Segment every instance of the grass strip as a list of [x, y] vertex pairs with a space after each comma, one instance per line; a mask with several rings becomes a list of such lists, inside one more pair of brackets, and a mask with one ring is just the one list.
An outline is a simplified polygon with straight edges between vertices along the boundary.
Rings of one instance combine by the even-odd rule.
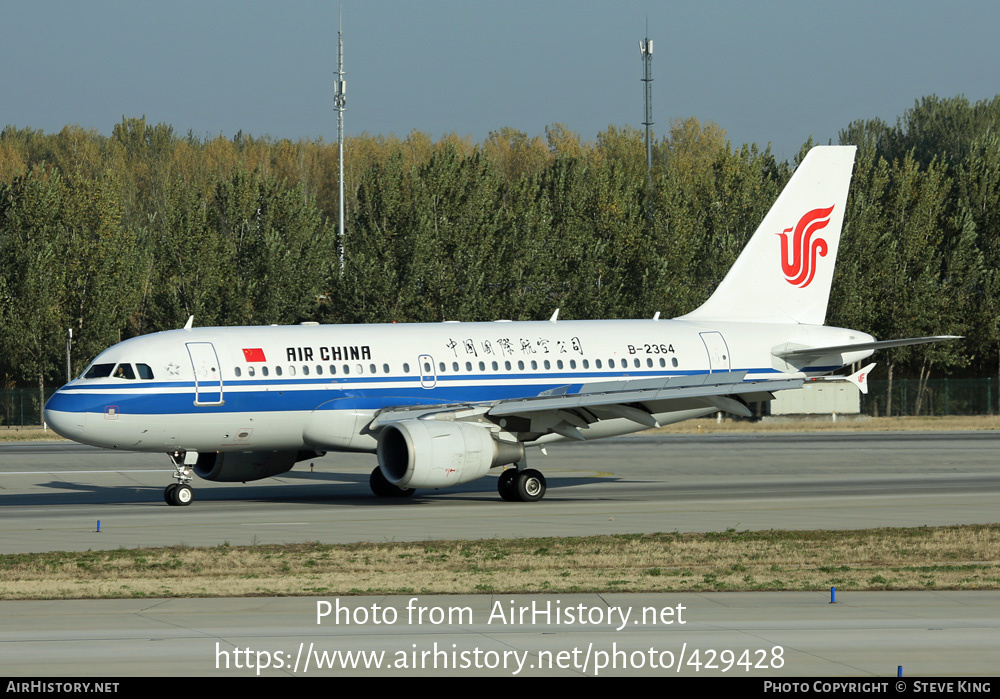
[[149, 548], [0, 555], [0, 599], [48, 599], [249, 596], [510, 593], [817, 590], [834, 586], [843, 590], [966, 590], [1000, 589], [1000, 524], [943, 527], [887, 528], [847, 531], [737, 531], [472, 541], [430, 541], [418, 543], [300, 544], [281, 545]]

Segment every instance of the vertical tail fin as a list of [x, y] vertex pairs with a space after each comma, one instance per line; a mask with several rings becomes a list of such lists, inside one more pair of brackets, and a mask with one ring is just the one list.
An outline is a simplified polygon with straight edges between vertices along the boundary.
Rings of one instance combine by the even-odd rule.
[[825, 317], [856, 150], [856, 146], [816, 146], [809, 151], [748, 243], [713, 295], [700, 307], [681, 319], [689, 320], [777, 322], [822, 325]]

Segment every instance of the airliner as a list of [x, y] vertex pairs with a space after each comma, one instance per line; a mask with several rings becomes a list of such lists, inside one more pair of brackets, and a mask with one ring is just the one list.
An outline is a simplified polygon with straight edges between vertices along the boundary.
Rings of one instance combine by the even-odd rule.
[[949, 339], [945, 336], [879, 341], [860, 331], [823, 326], [855, 156], [854, 146], [818, 146], [810, 150], [714, 294], [694, 312], [672, 319], [565, 321], [555, 312], [547, 321], [414, 324], [302, 325], [257, 327], [186, 327], [128, 339], [102, 352], [79, 377], [59, 389], [45, 405], [44, 419], [58, 434], [79, 442], [111, 449], [167, 453], [173, 464], [175, 481], [163, 491], [169, 505], [191, 504], [193, 475], [212, 481], [245, 482], [284, 474], [298, 462], [332, 452], [368, 452], [378, 456], [369, 484], [377, 497], [407, 497], [417, 489], [441, 489], [478, 479], [499, 468], [497, 491], [503, 500], [529, 502], [542, 500], [547, 486], [543, 473], [526, 465], [528, 449], [566, 440], [585, 441], [635, 432], [721, 411], [750, 417], [750, 404], [815, 380], [851, 380], [864, 390], [870, 365], [850, 377], [832, 373], [869, 357], [876, 349]]

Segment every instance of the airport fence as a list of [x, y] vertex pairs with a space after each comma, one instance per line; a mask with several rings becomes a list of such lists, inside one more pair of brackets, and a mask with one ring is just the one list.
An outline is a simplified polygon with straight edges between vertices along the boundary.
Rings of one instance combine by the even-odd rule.
[[[913, 379], [893, 380], [892, 385], [892, 399], [891, 415], [916, 415], [935, 416], [958, 415], [987, 415], [1000, 414], [1000, 391], [997, 383], [991, 378], [965, 379], [944, 379], [928, 380], [921, 390], [919, 380]], [[21, 427], [38, 426], [42, 424], [42, 411], [37, 388], [0, 389], [0, 427]], [[888, 381], [884, 380], [869, 381], [869, 394], [861, 396], [861, 412], [874, 417], [885, 416], [888, 402]], [[45, 391], [46, 401], [54, 392], [56, 388], [50, 388]]]
[[[0, 426], [7, 427], [35, 427], [42, 425], [42, 408], [45, 403], [40, 403], [39, 390], [35, 388], [16, 388], [0, 390]], [[58, 389], [54, 387], [45, 389], [45, 401]]]
[[861, 397], [861, 413], [875, 417], [884, 416], [888, 414], [908, 416], [989, 415], [1000, 413], [1000, 394], [997, 383], [990, 378], [952, 379], [944, 378], [928, 380], [922, 388], [917, 379], [896, 380], [892, 381], [891, 412], [886, 412], [891, 398], [888, 394], [889, 384], [887, 380], [869, 381], [869, 393]]

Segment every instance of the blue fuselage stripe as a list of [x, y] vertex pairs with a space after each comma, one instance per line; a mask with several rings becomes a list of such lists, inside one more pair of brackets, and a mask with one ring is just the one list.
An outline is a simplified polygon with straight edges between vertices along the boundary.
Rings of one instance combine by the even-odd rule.
[[[357, 377], [242, 380], [225, 381], [223, 388], [224, 405], [194, 405], [194, 382], [150, 382], [89, 384], [78, 382], [60, 389], [48, 402], [46, 409], [71, 413], [102, 413], [111, 405], [121, 414], [164, 415], [168, 414], [306, 411], [344, 407], [332, 401], [348, 398], [355, 409], [378, 409], [394, 406], [439, 403], [474, 403], [530, 397], [558, 387], [566, 387], [569, 394], [577, 393], [582, 387], [581, 379], [604, 381], [662, 376], [702, 374], [707, 372], [628, 371], [619, 373], [497, 374], [472, 376], [452, 375], [437, 376], [435, 387], [422, 387], [420, 377]], [[202, 387], [201, 402], [219, 399], [216, 384], [209, 393]], [[750, 374], [779, 374], [771, 368], [751, 369]], [[830, 371], [833, 367], [811, 367], [807, 371]], [[531, 379], [540, 383], [494, 383], [498, 381], [516, 382]], [[402, 386], [372, 386], [381, 383], [406, 383]], [[479, 382], [472, 385], [456, 385], [457, 382]]]

